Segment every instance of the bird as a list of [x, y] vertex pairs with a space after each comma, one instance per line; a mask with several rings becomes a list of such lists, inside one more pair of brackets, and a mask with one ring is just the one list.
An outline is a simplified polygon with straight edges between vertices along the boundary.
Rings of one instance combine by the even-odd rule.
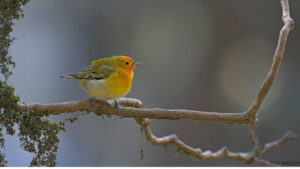
[[128, 56], [122, 56], [115, 56], [103, 58], [97, 59], [99, 60], [92, 61], [91, 65], [84, 68], [78, 73], [65, 76], [59, 76], [62, 78], [73, 79], [79, 82], [80, 86], [84, 91], [88, 93], [91, 98], [92, 104], [94, 108], [96, 105], [96, 100], [103, 100], [105, 101], [110, 100], [114, 100], [116, 113], [119, 114], [120, 108], [118, 103], [115, 99], [126, 96], [130, 91], [132, 86], [132, 82], [134, 74], [135, 65], [142, 63], [140, 62], [136, 62]]

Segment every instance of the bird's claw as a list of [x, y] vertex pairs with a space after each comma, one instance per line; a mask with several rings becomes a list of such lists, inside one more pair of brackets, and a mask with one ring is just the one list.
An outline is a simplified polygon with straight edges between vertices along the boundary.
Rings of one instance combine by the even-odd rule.
[[[90, 99], [92, 107], [94, 110], [94, 111], [98, 111], [96, 109], [97, 107], [96, 106], [97, 100], [95, 98], [91, 97]], [[115, 103], [114, 106], [116, 114], [116, 115], [120, 115], [120, 107], [117, 101], [115, 99], [114, 102]]]
[[116, 115], [120, 115], [120, 107], [117, 101], [115, 99], [114, 102], [115, 103], [114, 106], [116, 113]]
[[91, 103], [93, 109], [96, 110], [96, 106], [97, 100], [95, 98], [91, 97], [90, 99]]

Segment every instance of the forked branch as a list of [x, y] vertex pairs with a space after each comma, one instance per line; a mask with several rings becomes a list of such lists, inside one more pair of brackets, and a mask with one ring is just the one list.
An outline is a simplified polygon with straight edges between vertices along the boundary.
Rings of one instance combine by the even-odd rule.
[[150, 129], [150, 120], [148, 119], [136, 119], [137, 123], [140, 125], [146, 136], [148, 140], [154, 144], [159, 145], [163, 145], [174, 144], [179, 148], [185, 152], [191, 155], [193, 155], [199, 158], [204, 159], [213, 159], [226, 158], [239, 160], [247, 163], [254, 162], [258, 164], [269, 165], [277, 165], [265, 160], [263, 160], [259, 158], [265, 151], [273, 149], [291, 140], [296, 138], [295, 134], [294, 133], [290, 131], [280, 138], [274, 141], [267, 143], [262, 146], [257, 146], [253, 147], [251, 151], [247, 152], [231, 152], [228, 147], [224, 147], [215, 152], [211, 152], [210, 150], [204, 151], [199, 148], [194, 148], [186, 144], [182, 141], [174, 134], [162, 137], [159, 138], [152, 134], [151, 130]]

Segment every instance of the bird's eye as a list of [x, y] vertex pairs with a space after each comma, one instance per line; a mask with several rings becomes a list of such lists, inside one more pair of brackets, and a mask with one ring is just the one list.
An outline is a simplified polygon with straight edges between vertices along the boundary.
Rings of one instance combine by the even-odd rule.
[[129, 62], [125, 62], [126, 65], [129, 65]]

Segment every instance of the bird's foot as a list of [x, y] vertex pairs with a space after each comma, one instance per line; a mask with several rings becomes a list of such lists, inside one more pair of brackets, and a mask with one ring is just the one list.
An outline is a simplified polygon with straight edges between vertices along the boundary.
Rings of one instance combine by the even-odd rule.
[[114, 102], [115, 103], [114, 106], [116, 113], [116, 115], [120, 115], [120, 107], [117, 101], [115, 99]]
[[93, 97], [91, 97], [90, 100], [91, 104], [93, 109], [96, 110], [96, 106], [97, 100]]
[[93, 97], [89, 98], [89, 100], [90, 100], [93, 112], [97, 115], [101, 115], [104, 113], [100, 110], [97, 110], [97, 99]]

